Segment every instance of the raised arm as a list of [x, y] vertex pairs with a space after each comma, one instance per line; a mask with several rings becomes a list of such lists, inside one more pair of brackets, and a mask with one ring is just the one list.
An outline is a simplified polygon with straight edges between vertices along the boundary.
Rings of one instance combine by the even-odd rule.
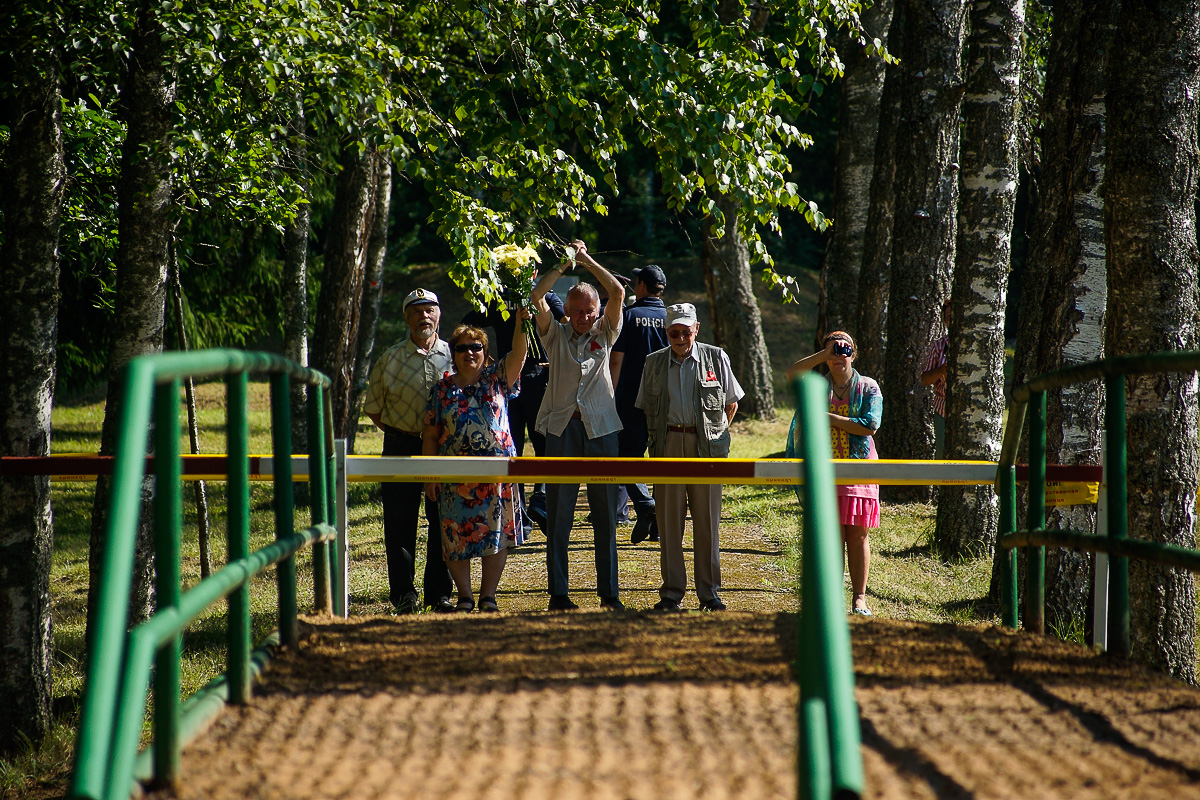
[[550, 305], [546, 299], [546, 295], [553, 287], [558, 278], [563, 272], [561, 266], [554, 266], [541, 275], [531, 294], [531, 301], [537, 312], [534, 318], [539, 335], [544, 336], [548, 333], [551, 322], [555, 321]]
[[802, 358], [793, 363], [788, 369], [786, 375], [788, 381], [792, 381], [798, 376], [830, 360], [833, 356], [833, 349], [835, 340], [830, 340], [826, 345], [825, 349]]
[[600, 265], [588, 254], [586, 246], [581, 240], [575, 240], [570, 244], [576, 251], [576, 258], [579, 264], [589, 271], [607, 291], [608, 299], [605, 309], [604, 315], [608, 322], [609, 329], [614, 331], [619, 330], [624, 309], [624, 287], [609, 271]]
[[[505, 381], [510, 387], [514, 382], [514, 376], [520, 376], [527, 355], [528, 347], [528, 338], [525, 328], [524, 320], [531, 318], [527, 309], [521, 309], [519, 313], [513, 336], [512, 347], [505, 359]], [[544, 295], [541, 301], [545, 304]]]

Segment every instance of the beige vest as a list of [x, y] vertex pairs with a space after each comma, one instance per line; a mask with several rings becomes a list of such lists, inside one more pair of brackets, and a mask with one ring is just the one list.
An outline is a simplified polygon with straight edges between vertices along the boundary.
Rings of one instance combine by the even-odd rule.
[[[649, 453], [651, 457], [660, 458], [665, 456], [666, 447], [668, 400], [667, 378], [672, 351], [669, 347], [647, 356], [643, 373], [643, 403], [647, 420]], [[728, 456], [730, 447], [729, 422], [725, 415], [726, 394], [719, 382], [707, 383], [701, 379], [696, 396], [696, 408], [698, 456], [704, 458], [723, 458]], [[693, 345], [696, 349], [700, 364], [699, 375], [715, 373], [714, 356], [721, 348], [697, 342]]]

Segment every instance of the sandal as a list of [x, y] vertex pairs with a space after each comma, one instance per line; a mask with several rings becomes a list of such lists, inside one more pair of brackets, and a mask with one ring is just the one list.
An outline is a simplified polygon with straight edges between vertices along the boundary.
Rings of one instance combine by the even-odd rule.
[[472, 612], [475, 608], [475, 602], [473, 598], [464, 598], [460, 597], [457, 601], [454, 611], [459, 612]]
[[480, 600], [480, 610], [483, 612], [498, 612], [499, 610], [495, 597], [482, 597]]

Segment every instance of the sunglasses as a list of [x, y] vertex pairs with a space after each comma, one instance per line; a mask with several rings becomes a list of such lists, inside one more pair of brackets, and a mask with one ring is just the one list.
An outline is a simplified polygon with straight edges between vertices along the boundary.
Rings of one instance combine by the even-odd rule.
[[690, 339], [693, 335], [693, 331], [689, 329], [678, 329], [674, 330], [669, 330], [667, 336], [672, 339]]
[[454, 352], [460, 354], [469, 352], [476, 353], [482, 352], [484, 349], [484, 344], [477, 342], [471, 342], [473, 343], [460, 344], [454, 345]]

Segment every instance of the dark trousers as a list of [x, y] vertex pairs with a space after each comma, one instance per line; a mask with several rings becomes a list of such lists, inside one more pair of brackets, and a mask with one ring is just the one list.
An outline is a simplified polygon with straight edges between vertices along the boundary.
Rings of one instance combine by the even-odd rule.
[[[645, 455], [648, 442], [648, 429], [644, 411], [630, 405], [617, 407], [624, 429], [618, 433], [618, 456], [625, 458], [639, 458]], [[655, 502], [646, 484], [626, 484], [625, 488], [639, 518], [645, 513], [653, 517], [655, 510]]]
[[[389, 584], [389, 599], [393, 605], [399, 605], [407, 594], [415, 592], [415, 561], [416, 539], [421, 507], [423, 502], [428, 523], [426, 560], [423, 579], [424, 601], [428, 606], [439, 598], [452, 596], [452, 582], [445, 563], [441, 542], [440, 519], [437, 502], [424, 498], [424, 484], [412, 482], [385, 482], [381, 484], [384, 526], [384, 535]], [[384, 437], [383, 456], [408, 456], [421, 455], [423, 442], [417, 437], [398, 432], [387, 432]]]
[[[519, 395], [510, 402], [508, 407], [510, 428], [518, 456], [522, 455], [527, 432], [536, 457], [546, 456], [546, 437], [535, 430], [536, 420], [548, 383], [548, 369], [544, 366], [535, 374], [523, 374], [521, 378], [521, 390]], [[545, 484], [535, 484], [533, 494], [528, 504], [545, 512]], [[517, 484], [523, 509], [526, 505], [523, 484]], [[525, 517], [530, 518], [526, 512]]]
[[[615, 505], [617, 488], [611, 484], [588, 484], [586, 492], [591, 511], [598, 593], [601, 598], [616, 598], [618, 593]], [[578, 485], [552, 483], [547, 486], [548, 513], [547, 560], [549, 591], [552, 596], [569, 594], [568, 569], [568, 548], [578, 494]], [[583, 423], [573, 418], [560, 436], [547, 435], [547, 455], [551, 457], [609, 458], [617, 454], [617, 435], [613, 433], [593, 439], [588, 438]]]

